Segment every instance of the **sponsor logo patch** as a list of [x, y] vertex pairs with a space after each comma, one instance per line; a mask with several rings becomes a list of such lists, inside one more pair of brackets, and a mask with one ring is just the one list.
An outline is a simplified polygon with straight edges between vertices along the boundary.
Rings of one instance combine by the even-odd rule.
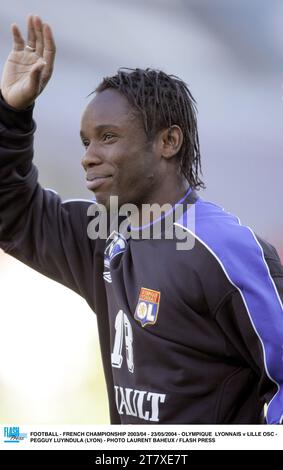
[[156, 323], [157, 319], [160, 301], [160, 293], [161, 292], [142, 287], [140, 291], [139, 297], [137, 305], [135, 312], [134, 318], [140, 322], [143, 327], [147, 325], [152, 325]]
[[113, 282], [112, 281], [110, 270], [110, 265], [112, 260], [117, 256], [123, 253], [126, 249], [127, 242], [125, 238], [119, 233], [113, 231], [107, 240], [104, 255], [104, 269], [103, 276], [105, 280], [109, 283]]

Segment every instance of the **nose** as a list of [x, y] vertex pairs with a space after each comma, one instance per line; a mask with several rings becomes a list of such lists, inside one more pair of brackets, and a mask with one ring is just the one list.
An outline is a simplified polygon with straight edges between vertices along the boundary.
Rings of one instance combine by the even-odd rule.
[[91, 146], [93, 145], [91, 143], [86, 150], [85, 154], [84, 155], [81, 160], [81, 164], [85, 171], [89, 168], [99, 164], [102, 162], [101, 158], [98, 156], [95, 150], [95, 146]]

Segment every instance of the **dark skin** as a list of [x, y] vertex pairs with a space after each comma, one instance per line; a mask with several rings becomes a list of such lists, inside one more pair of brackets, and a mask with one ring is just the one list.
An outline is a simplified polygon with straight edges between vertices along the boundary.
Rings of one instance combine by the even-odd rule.
[[108, 89], [97, 94], [84, 111], [81, 122], [81, 138], [86, 151], [82, 159], [82, 165], [86, 173], [86, 177], [92, 181], [87, 182], [88, 188], [94, 192], [98, 202], [109, 208], [109, 199], [111, 195], [119, 196], [119, 206], [125, 203], [131, 203], [136, 205], [157, 203], [161, 205], [168, 203], [174, 205], [184, 194], [189, 186], [187, 181], [179, 171], [179, 164], [174, 157], [178, 152], [183, 142], [183, 133], [178, 125], [171, 126], [171, 131], [167, 129], [159, 131], [152, 142], [148, 141], [141, 119], [125, 97], [114, 89]]
[[[87, 107], [82, 118], [81, 129], [83, 140], [86, 145], [86, 152], [82, 163], [89, 179], [87, 185], [95, 194], [98, 202], [108, 207], [110, 195], [118, 196], [120, 206], [125, 203], [132, 203], [138, 206], [144, 203], [162, 205], [166, 203], [174, 204], [183, 196], [188, 186], [187, 180], [180, 174], [179, 165], [175, 156], [183, 143], [183, 133], [178, 125], [171, 126], [171, 134], [167, 128], [159, 131], [152, 142], [148, 142], [141, 120], [125, 97], [116, 90], [109, 89], [97, 94]], [[13, 48], [6, 61], [1, 81], [1, 90], [6, 103], [17, 109], [24, 109], [32, 104], [45, 87], [51, 77], [55, 60], [56, 47], [51, 27], [36, 15], [29, 15], [27, 22], [27, 37], [26, 41], [17, 25], [13, 24], [11, 28], [13, 36]], [[111, 124], [106, 128], [102, 129], [97, 126]]]

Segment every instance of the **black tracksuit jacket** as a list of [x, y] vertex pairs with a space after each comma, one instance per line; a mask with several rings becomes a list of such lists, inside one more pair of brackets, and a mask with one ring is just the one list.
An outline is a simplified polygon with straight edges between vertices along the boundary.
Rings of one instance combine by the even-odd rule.
[[[6, 252], [41, 273], [65, 285], [83, 297], [97, 315], [101, 350], [109, 400], [111, 424], [184, 424], [261, 423], [280, 424], [283, 416], [283, 313], [282, 309], [283, 287], [283, 270], [275, 248], [260, 239], [234, 216], [215, 205], [197, 196], [195, 191], [188, 192], [178, 206], [183, 208], [183, 213], [177, 217], [176, 206], [172, 213], [174, 230], [174, 238], [165, 237], [162, 229], [160, 239], [127, 238], [125, 234], [116, 230], [108, 240], [88, 236], [93, 218], [87, 214], [95, 202], [84, 200], [62, 201], [56, 193], [42, 188], [38, 182], [38, 172], [32, 161], [35, 124], [32, 118], [32, 107], [18, 112], [1, 100], [0, 107], [0, 247]], [[177, 249], [177, 229], [189, 238], [190, 249]], [[262, 417], [264, 403], [268, 404], [266, 418]], [[161, 225], [169, 219], [167, 213]]]

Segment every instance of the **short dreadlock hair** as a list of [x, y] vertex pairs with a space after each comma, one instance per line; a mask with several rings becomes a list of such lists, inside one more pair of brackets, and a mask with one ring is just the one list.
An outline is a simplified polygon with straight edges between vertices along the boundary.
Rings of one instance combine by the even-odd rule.
[[137, 109], [141, 116], [146, 134], [149, 141], [153, 140], [158, 131], [165, 128], [169, 128], [173, 125], [177, 125], [182, 129], [183, 135], [183, 143], [176, 157], [180, 160], [180, 170], [188, 181], [191, 187], [197, 189], [206, 187], [199, 177], [199, 171], [201, 174], [201, 163], [198, 134], [196, 112], [197, 114], [196, 102], [186, 84], [181, 79], [174, 75], [168, 75], [162, 71], [149, 68], [144, 70], [139, 68], [133, 69], [124, 67], [119, 69], [116, 75], [109, 77], [104, 77], [102, 81], [92, 93], [101, 92], [107, 89], [111, 88], [115, 89], [125, 96], [130, 104]]

